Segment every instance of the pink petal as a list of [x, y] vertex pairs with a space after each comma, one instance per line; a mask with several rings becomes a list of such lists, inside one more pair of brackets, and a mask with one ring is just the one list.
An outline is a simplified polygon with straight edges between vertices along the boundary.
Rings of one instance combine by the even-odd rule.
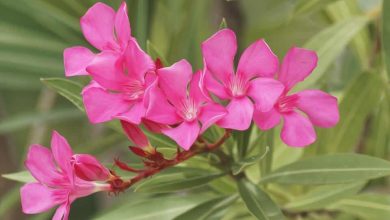
[[224, 29], [219, 31], [202, 43], [201, 47], [206, 66], [209, 71], [214, 75], [217, 80], [223, 83], [226, 82], [233, 73], [233, 65], [234, 57], [236, 53], [237, 49], [237, 43], [235, 34], [232, 30], [228, 29]]
[[167, 125], [170, 125], [178, 123], [182, 121], [182, 120], [177, 113], [176, 109], [166, 100], [166, 98], [162, 92], [157, 86], [155, 83], [149, 89], [147, 95], [148, 105], [148, 109], [146, 113], [146, 119], [159, 123]]
[[146, 109], [144, 105], [144, 102], [141, 100], [132, 105], [129, 110], [123, 113], [121, 113], [114, 117], [116, 118], [127, 121], [134, 124], [140, 124], [143, 117], [145, 117], [146, 111]]
[[263, 39], [261, 39], [251, 44], [246, 50], [245, 50], [241, 56], [238, 66], [237, 71], [238, 74], [241, 74], [247, 78], [245, 79], [250, 79], [254, 77], [273, 77], [276, 73], [278, 69], [278, 59], [276, 55], [272, 51]]
[[128, 45], [124, 54], [128, 75], [131, 79], [135, 79], [139, 81], [144, 82], [144, 80], [145, 76], [148, 71], [155, 71], [155, 64], [151, 57], [146, 53], [142, 50], [136, 41], [133, 37], [128, 43]]
[[32, 175], [36, 179], [40, 182], [46, 185], [52, 186], [56, 186], [61, 183], [66, 182], [66, 180], [58, 171], [55, 163], [54, 158], [51, 152], [48, 148], [38, 145], [31, 145], [28, 152], [26, 162], [25, 160], [25, 165]]
[[131, 33], [130, 24], [127, 12], [127, 6], [125, 1], [123, 1], [117, 12], [115, 16], [115, 29], [117, 38], [122, 48], [125, 48], [131, 38]]
[[182, 101], [186, 98], [187, 94], [187, 86], [191, 79], [192, 75], [192, 69], [191, 65], [184, 58], [171, 66], [170, 67], [162, 68], [157, 71], [159, 79], [159, 85], [164, 94], [165, 94], [170, 102], [176, 106], [182, 106]]
[[66, 139], [57, 132], [53, 130], [51, 141], [51, 148], [54, 158], [58, 165], [65, 175], [67, 175], [71, 183], [73, 183], [73, 170], [71, 166], [70, 161], [73, 155], [73, 152], [69, 144]]
[[185, 150], [189, 150], [198, 137], [200, 129], [200, 127], [197, 121], [192, 121], [194, 122], [184, 122], [179, 125], [176, 127], [171, 129], [163, 130], [163, 133], [171, 138], [181, 147]]
[[77, 177], [81, 178], [82, 180], [91, 181], [105, 181], [109, 179], [110, 174], [109, 170], [104, 166], [94, 157], [90, 155], [86, 154], [76, 154], [72, 156], [72, 158], [71, 163], [73, 167], [75, 173]]
[[283, 61], [279, 77], [279, 81], [281, 81], [285, 86], [287, 91], [289, 90], [297, 83], [304, 80], [314, 69], [316, 67], [318, 59], [317, 54], [313, 51], [301, 48], [293, 47], [288, 52]]
[[255, 123], [259, 128], [263, 130], [267, 130], [272, 128], [279, 124], [281, 116], [279, 112], [277, 112], [273, 107], [270, 111], [266, 112], [262, 112], [259, 110], [255, 108], [253, 116], [253, 119]]
[[123, 99], [121, 94], [112, 94], [108, 92], [101, 88], [93, 87], [89, 89], [84, 91], [82, 95], [83, 97], [83, 101], [87, 115], [89, 119], [92, 123], [99, 123], [109, 121], [113, 119], [113, 117], [128, 110], [130, 107], [130, 103], [124, 100]]
[[248, 97], [244, 97], [240, 98], [236, 98], [232, 99], [226, 108], [228, 112], [226, 116], [217, 122], [217, 123], [220, 127], [233, 129], [238, 130], [244, 130], [248, 129], [251, 123], [254, 107], [252, 103], [249, 99]]
[[118, 53], [109, 51], [104, 51], [96, 56], [92, 63], [87, 67], [87, 71], [96, 82], [105, 88], [117, 91], [123, 91], [124, 87], [129, 80], [123, 73], [122, 64], [121, 58]]
[[169, 126], [158, 123], [156, 123], [147, 119], [142, 119], [142, 122], [146, 128], [147, 129], [152, 132], [157, 133], [162, 133], [162, 130], [167, 128]]
[[69, 202], [67, 202], [63, 204], [58, 207], [52, 219], [53, 220], [68, 220], [70, 212], [70, 206]]
[[194, 101], [196, 105], [200, 105], [203, 102], [207, 101], [207, 99], [206, 97], [201, 90], [201, 86], [203, 86], [200, 84], [201, 76], [201, 71], [197, 71], [197, 72], [193, 74], [189, 87], [189, 97]]
[[88, 75], [86, 68], [94, 58], [95, 54], [93, 53], [88, 49], [84, 47], [78, 46], [74, 46], [76, 47], [66, 48], [64, 51], [63, 56], [64, 60], [65, 76], [68, 77], [80, 75]]
[[284, 86], [279, 81], [269, 78], [258, 78], [251, 81], [250, 82], [250, 86], [247, 93], [254, 101], [257, 109], [263, 112], [266, 112], [271, 110], [284, 90]]
[[222, 106], [214, 103], [207, 103], [206, 105], [202, 106], [200, 115], [198, 117], [202, 124], [201, 130], [200, 133], [202, 133], [208, 129], [211, 126], [226, 115], [227, 114], [227, 110]]
[[80, 20], [81, 29], [85, 37], [91, 45], [92, 44], [96, 49], [103, 50], [112, 49], [111, 47], [116, 44], [114, 37], [114, 27], [115, 11], [110, 7], [105, 4], [99, 2], [93, 5]]
[[299, 98], [297, 102], [297, 107], [308, 115], [311, 122], [315, 125], [322, 127], [331, 127], [337, 124], [339, 120], [339, 114], [338, 107], [337, 98], [330, 95], [322, 91], [318, 90], [307, 90], [297, 93]]
[[216, 80], [215, 80], [209, 71], [205, 68], [201, 76], [200, 83], [202, 93], [206, 96], [209, 97], [208, 91], [209, 92], [210, 92], [217, 96], [218, 98], [223, 99], [229, 99], [230, 97], [228, 93], [226, 92], [226, 88], [220, 83]]
[[44, 212], [57, 205], [63, 203], [67, 199], [67, 195], [61, 190], [54, 190], [47, 187], [39, 183], [27, 183], [22, 187], [20, 191], [21, 197], [21, 203], [23, 212], [27, 214], [34, 214]]
[[128, 138], [138, 147], [145, 147], [150, 145], [148, 140], [146, 136], [140, 128], [136, 125], [125, 121], [121, 121], [121, 124], [124, 131]]
[[284, 123], [281, 133], [281, 137], [284, 143], [290, 146], [297, 147], [303, 147], [312, 144], [316, 139], [316, 134], [312, 124], [309, 119], [295, 112], [291, 112], [283, 115]]

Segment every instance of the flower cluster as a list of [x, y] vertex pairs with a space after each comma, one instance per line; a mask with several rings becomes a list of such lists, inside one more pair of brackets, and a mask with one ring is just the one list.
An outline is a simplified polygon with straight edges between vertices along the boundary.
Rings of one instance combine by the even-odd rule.
[[[92, 6], [81, 19], [81, 28], [86, 40], [100, 52], [96, 54], [84, 47], [78, 46], [65, 49], [64, 54], [65, 75], [69, 77], [73, 76], [88, 75], [93, 79], [83, 90], [81, 94], [87, 115], [91, 123], [101, 123], [113, 120], [120, 120], [125, 133], [135, 146], [130, 149], [144, 159], [145, 170], [136, 170], [117, 160], [116, 165], [122, 169], [139, 174], [127, 182], [121, 179], [90, 155], [74, 155], [65, 139], [54, 131], [52, 141], [52, 151], [38, 145], [31, 145], [26, 165], [38, 182], [26, 184], [21, 190], [23, 210], [26, 213], [36, 213], [44, 211], [56, 205], [60, 205], [53, 219], [68, 219], [70, 205], [75, 199], [100, 191], [120, 192], [142, 179], [187, 159], [198, 153], [212, 150], [219, 146], [229, 137], [230, 131], [243, 131], [249, 129], [253, 121], [261, 130], [267, 130], [277, 126], [283, 120], [281, 138], [288, 146], [301, 147], [309, 145], [317, 139], [314, 126], [325, 127], [335, 126], [339, 119], [337, 98], [318, 90], [307, 90], [291, 94], [290, 92], [295, 85], [309, 76], [316, 66], [318, 58], [315, 52], [302, 48], [294, 47], [289, 50], [280, 65], [277, 57], [263, 39], [257, 40], [244, 50], [235, 69], [234, 62], [237, 50], [236, 34], [228, 28], [220, 30], [202, 43], [201, 48], [205, 68], [194, 72], [190, 63], [185, 58], [169, 66], [164, 66], [159, 59], [155, 61], [138, 45], [137, 41], [132, 35], [125, 1], [116, 11], [101, 2]], [[166, 159], [152, 146], [141, 128], [141, 125], [152, 132], [164, 134], [174, 140], [184, 151], [179, 150], [175, 159]], [[212, 144], [207, 143], [201, 136], [212, 124], [225, 129], [226, 133], [220, 140]], [[35, 202], [39, 198], [41, 202]]]

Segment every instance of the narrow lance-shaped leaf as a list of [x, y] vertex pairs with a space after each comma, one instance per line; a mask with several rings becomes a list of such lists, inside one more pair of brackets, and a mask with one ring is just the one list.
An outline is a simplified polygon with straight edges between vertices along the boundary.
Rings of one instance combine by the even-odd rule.
[[244, 179], [242, 179], [237, 183], [240, 196], [246, 205], [251, 214], [260, 220], [281, 220], [285, 219], [279, 207], [272, 200], [268, 195], [257, 186], [250, 182]]
[[172, 192], [189, 189], [202, 186], [217, 178], [218, 178], [224, 175], [223, 173], [218, 173], [216, 174], [208, 174], [198, 175], [187, 177], [184, 175], [180, 175], [174, 174], [162, 175], [153, 178], [138, 185], [135, 189], [135, 191], [140, 192], [159, 193]]
[[234, 202], [238, 199], [237, 195], [233, 195], [233, 196], [218, 198], [207, 201], [201, 204], [174, 218], [174, 220], [205, 220], [210, 219], [211, 216], [215, 213], [227, 208], [228, 207]]
[[2, 177], [7, 179], [16, 181], [25, 183], [30, 182], [36, 182], [36, 181], [32, 175], [27, 171], [20, 171], [15, 173], [5, 174], [1, 175]]
[[368, 18], [364, 17], [354, 17], [335, 24], [327, 28], [320, 32], [308, 41], [303, 47], [316, 51], [318, 55], [319, 59], [318, 65], [311, 75], [303, 82], [297, 85], [294, 89], [298, 91], [311, 86], [319, 79], [320, 79], [328, 68], [346, 47], [353, 38], [368, 22]]
[[385, 160], [369, 156], [356, 154], [334, 154], [332, 155], [316, 156], [289, 164], [278, 169], [261, 179], [261, 183], [266, 183], [271, 182], [289, 184], [331, 184], [344, 183], [367, 180], [386, 176], [390, 175], [390, 162]]
[[360, 194], [362, 195], [357, 195], [340, 201], [332, 205], [327, 208], [329, 210], [335, 210], [340, 211], [351, 214], [358, 217], [362, 219], [379, 220], [384, 220], [389, 218], [390, 214], [390, 199], [389, 195], [385, 194]]
[[357, 182], [348, 184], [338, 184], [321, 186], [317, 187], [313, 190], [309, 191], [308, 193], [294, 199], [289, 203], [287, 203], [283, 208], [294, 211], [308, 211], [320, 209], [323, 209], [329, 205], [333, 204], [338, 201], [342, 199], [353, 195], [359, 192], [364, 186], [367, 182], [361, 182]]
[[240, 173], [246, 168], [249, 166], [259, 162], [260, 161], [266, 156], [269, 151], [269, 148], [270, 147], [266, 146], [264, 152], [261, 152], [254, 156], [252, 156], [237, 162], [238, 163], [233, 164], [232, 169], [233, 176], [234, 175], [236, 175]]
[[44, 78], [40, 80], [44, 83], [44, 84], [53, 89], [61, 95], [70, 101], [78, 108], [82, 111], [84, 111], [83, 103], [81, 97], [82, 85], [70, 80], [61, 78]]

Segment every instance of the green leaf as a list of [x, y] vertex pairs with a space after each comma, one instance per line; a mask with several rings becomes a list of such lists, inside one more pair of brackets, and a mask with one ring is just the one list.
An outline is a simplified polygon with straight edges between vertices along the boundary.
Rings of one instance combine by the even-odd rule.
[[243, 170], [249, 166], [254, 164], [262, 160], [266, 155], [269, 151], [269, 147], [267, 145], [265, 148], [265, 152], [262, 152], [254, 156], [252, 156], [250, 157], [237, 162], [238, 163], [233, 164], [232, 169], [232, 171], [233, 175], [236, 175], [242, 172]]
[[83, 117], [82, 113], [75, 109], [55, 109], [45, 113], [31, 113], [19, 115], [12, 116], [5, 119], [0, 122], [0, 134], [5, 133], [13, 132], [27, 127], [35, 123], [40, 122], [48, 122], [53, 121], [57, 122]]
[[32, 175], [27, 171], [21, 171], [19, 172], [7, 174], [3, 174], [1, 175], [2, 177], [7, 179], [16, 181], [25, 183], [30, 182], [36, 182], [36, 181]]
[[344, 183], [367, 180], [386, 176], [390, 174], [390, 162], [385, 160], [369, 156], [356, 154], [334, 154], [332, 155], [316, 156], [289, 164], [278, 169], [261, 179], [261, 183], [271, 182], [289, 184], [329, 184]]
[[82, 85], [70, 80], [61, 78], [42, 78], [41, 81], [50, 88], [54, 89], [54, 90], [67, 99], [71, 102], [82, 111], [84, 111], [83, 103], [81, 97]]
[[237, 200], [238, 196], [235, 195], [233, 196], [218, 198], [213, 199], [200, 204], [197, 206], [174, 218], [174, 220], [205, 220], [209, 219], [212, 215], [225, 209], [228, 207]]
[[147, 41], [147, 53], [151, 56], [153, 60], [160, 59], [164, 66], [168, 66], [170, 65], [166, 59], [166, 57], [162, 54], [160, 50], [158, 50], [154, 44], [152, 44], [148, 39]]
[[258, 187], [245, 179], [241, 179], [238, 183], [238, 187], [239, 193], [246, 206], [252, 215], [254, 215], [257, 219], [262, 220], [280, 220], [285, 219], [280, 209], [271, 199], [267, 194]]
[[384, 62], [386, 66], [388, 75], [390, 76], [390, 2], [386, 0], [383, 1], [382, 18], [382, 39], [384, 54], [385, 62]]
[[134, 191], [138, 192], [159, 193], [174, 192], [193, 188], [201, 186], [206, 184], [213, 180], [226, 175], [222, 173], [212, 174], [200, 174], [189, 177], [180, 173], [174, 173], [172, 174], [165, 174], [156, 176], [137, 185]]
[[335, 24], [327, 28], [320, 32], [308, 41], [303, 47], [306, 48], [311, 49], [317, 52], [319, 58], [317, 67], [310, 76], [303, 82], [297, 85], [294, 89], [298, 91], [305, 88], [310, 87], [319, 79], [320, 79], [328, 68], [346, 47], [348, 44], [359, 31], [363, 29], [368, 22], [368, 18], [364, 17], [354, 17]]
[[384, 84], [379, 74], [374, 74], [364, 73], [359, 76], [345, 92], [345, 95], [340, 104], [340, 121], [335, 127], [322, 132], [319, 136], [322, 139], [319, 143], [320, 147], [323, 152], [349, 152], [354, 149], [358, 142], [365, 127], [365, 123], [368, 116], [374, 109], [376, 109], [381, 97], [381, 94], [384, 89]]
[[195, 195], [176, 195], [159, 197], [155, 198], [151, 198], [134, 204], [130, 204], [124, 203], [119, 208], [111, 209], [100, 216], [93, 219], [98, 220], [109, 220], [116, 219], [121, 220], [121, 219], [142, 220], [156, 219], [161, 220], [171, 220], [175, 217], [188, 210], [194, 207], [198, 204], [210, 199], [210, 196], [206, 194], [199, 194]]
[[223, 17], [219, 26], [219, 30], [227, 28], [228, 26], [225, 18]]
[[327, 209], [340, 211], [351, 214], [363, 219], [382, 220], [388, 219], [390, 215], [390, 196], [387, 194], [360, 194], [362, 195], [357, 195], [347, 199], [344, 199], [328, 207]]
[[323, 209], [327, 206], [332, 204], [342, 199], [353, 195], [360, 191], [364, 186], [367, 182], [355, 182], [357, 183], [345, 184], [340, 184], [321, 186], [317, 187], [313, 190], [309, 191], [308, 193], [294, 199], [289, 203], [284, 206], [284, 208], [293, 211], [310, 211], [319, 209]]

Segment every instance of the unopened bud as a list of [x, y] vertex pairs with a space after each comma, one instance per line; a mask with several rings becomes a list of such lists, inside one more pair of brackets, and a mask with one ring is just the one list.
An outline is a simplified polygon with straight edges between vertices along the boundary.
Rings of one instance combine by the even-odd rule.
[[76, 154], [72, 156], [71, 162], [73, 166], [76, 176], [77, 176], [82, 179], [88, 181], [104, 181], [108, 179], [110, 175], [110, 174], [109, 170], [105, 167], [94, 157], [90, 155], [86, 154]]

